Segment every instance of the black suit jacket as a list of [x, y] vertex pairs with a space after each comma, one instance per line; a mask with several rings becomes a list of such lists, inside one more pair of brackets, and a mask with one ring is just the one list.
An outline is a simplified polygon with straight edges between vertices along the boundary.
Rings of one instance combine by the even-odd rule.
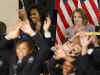
[[[49, 44], [48, 46], [48, 41], [43, 39], [38, 39], [37, 42], [37, 44], [40, 49], [37, 56], [34, 57], [34, 60], [32, 64], [27, 64], [25, 69], [24, 70], [23, 69], [24, 73], [23, 75], [35, 75], [33, 74], [37, 75], [40, 75], [41, 69], [41, 64], [44, 63], [44, 62], [46, 59], [49, 53], [50, 49]], [[36, 37], [36, 39], [37, 39], [37, 38]]]
[[0, 75], [9, 75], [9, 65], [5, 58], [4, 57], [0, 57]]
[[89, 56], [87, 55], [83, 55], [85, 56], [81, 56], [77, 57], [76, 61], [72, 63], [74, 64], [72, 65], [74, 65], [76, 69], [75, 73], [77, 74], [75, 75], [96, 75], [96, 71], [95, 70], [91, 64], [91, 62], [89, 60]]
[[93, 53], [90, 55], [87, 54], [87, 55], [76, 57], [76, 61], [74, 62], [73, 63], [73, 64], [76, 68], [76, 75], [100, 75], [100, 47], [95, 47]]

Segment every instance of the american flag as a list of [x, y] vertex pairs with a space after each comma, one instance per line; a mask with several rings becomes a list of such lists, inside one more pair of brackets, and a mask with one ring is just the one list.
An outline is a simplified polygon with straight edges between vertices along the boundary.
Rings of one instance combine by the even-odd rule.
[[77, 8], [81, 8], [85, 10], [85, 11], [88, 15], [88, 19], [90, 24], [97, 25], [98, 25], [98, 23], [100, 19], [99, 15], [100, 16], [99, 14], [98, 16], [99, 12], [97, 0], [56, 0], [56, 8], [58, 12], [57, 15], [57, 20], [56, 35], [56, 42], [62, 44], [64, 41], [67, 35], [66, 34], [65, 30], [69, 27], [73, 25], [72, 22], [71, 18], [72, 16], [72, 11], [76, 9]]

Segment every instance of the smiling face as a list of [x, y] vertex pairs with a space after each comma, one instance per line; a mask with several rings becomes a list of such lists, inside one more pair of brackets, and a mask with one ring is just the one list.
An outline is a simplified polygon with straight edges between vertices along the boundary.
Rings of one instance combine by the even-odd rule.
[[74, 23], [74, 25], [80, 26], [83, 25], [83, 20], [81, 14], [79, 12], [75, 12], [73, 17]]
[[16, 48], [16, 53], [18, 57], [18, 59], [24, 59], [22, 58], [32, 53], [32, 50], [30, 50], [27, 42], [23, 42], [19, 44]]
[[30, 18], [33, 22], [34, 23], [38, 23], [36, 22], [40, 21], [40, 15], [37, 9], [31, 9], [30, 12]]
[[78, 26], [87, 25], [88, 24], [88, 20], [86, 12], [82, 9], [80, 8], [75, 8], [77, 9], [73, 11], [72, 16], [72, 21], [74, 25]]

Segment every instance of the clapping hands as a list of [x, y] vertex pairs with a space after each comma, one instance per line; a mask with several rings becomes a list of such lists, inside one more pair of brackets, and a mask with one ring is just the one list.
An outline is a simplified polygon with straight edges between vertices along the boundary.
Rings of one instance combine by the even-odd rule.
[[29, 24], [29, 20], [23, 21], [19, 20], [16, 25], [16, 29], [11, 32], [10, 32], [6, 35], [8, 38], [9, 39], [15, 39], [19, 37], [20, 35], [20, 31], [21, 31], [30, 36], [32, 36], [35, 32], [31, 27], [30, 22]]
[[48, 32], [51, 25], [51, 21], [50, 17], [46, 17], [46, 21], [45, 19], [43, 27], [44, 32]]

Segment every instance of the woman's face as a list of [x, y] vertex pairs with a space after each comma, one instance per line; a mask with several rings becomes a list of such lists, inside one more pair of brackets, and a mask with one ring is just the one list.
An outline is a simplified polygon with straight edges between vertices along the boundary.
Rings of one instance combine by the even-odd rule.
[[30, 18], [33, 22], [34, 23], [38, 23], [36, 22], [40, 21], [40, 15], [37, 9], [31, 9], [30, 14]]
[[16, 53], [18, 57], [18, 59], [23, 59], [24, 56], [26, 56], [31, 53], [32, 50], [29, 50], [28, 44], [25, 42], [24, 42], [20, 44], [16, 47]]
[[79, 12], [75, 12], [74, 15], [74, 24], [78, 26], [84, 25], [83, 24], [83, 20], [81, 14]]

